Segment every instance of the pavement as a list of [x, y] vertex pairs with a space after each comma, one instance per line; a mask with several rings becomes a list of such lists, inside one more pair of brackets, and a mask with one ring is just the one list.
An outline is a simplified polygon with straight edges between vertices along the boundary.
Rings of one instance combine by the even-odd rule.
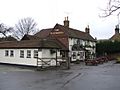
[[13, 66], [4, 65], [0, 65], [0, 90], [120, 90], [120, 84], [119, 86], [120, 80], [120, 64], [115, 64], [115, 61], [111, 61], [97, 66], [86, 66], [83, 64], [72, 64], [70, 70], [53, 70], [37, 71], [33, 69], [17, 67]]

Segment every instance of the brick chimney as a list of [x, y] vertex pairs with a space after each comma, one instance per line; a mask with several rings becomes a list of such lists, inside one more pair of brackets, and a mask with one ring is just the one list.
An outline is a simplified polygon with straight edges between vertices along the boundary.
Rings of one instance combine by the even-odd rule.
[[116, 25], [115, 30], [115, 34], [119, 34], [119, 25]]
[[69, 27], [69, 22], [68, 17], [69, 16], [65, 17], [64, 24], [65, 27]]
[[85, 28], [85, 32], [89, 34], [90, 32], [90, 30], [89, 25]]

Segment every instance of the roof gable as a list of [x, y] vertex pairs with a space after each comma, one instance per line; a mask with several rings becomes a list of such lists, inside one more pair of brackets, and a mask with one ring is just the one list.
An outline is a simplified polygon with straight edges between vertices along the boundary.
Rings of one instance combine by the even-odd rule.
[[43, 29], [39, 32], [34, 35], [35, 36], [36, 36], [43, 39], [48, 37], [50, 33], [52, 30], [52, 28], [48, 28], [50, 29]]
[[56, 29], [57, 30], [58, 29], [62, 31], [61, 33], [64, 32], [64, 36], [65, 35], [72, 38], [79, 38], [84, 40], [95, 41], [95, 39], [88, 33], [75, 29], [66, 27], [62, 25], [58, 24], [57, 24], [53, 27], [55, 28], [43, 29], [41, 31], [34, 35], [37, 36], [41, 38], [45, 38], [49, 37], [50, 33], [54, 31]]
[[85, 40], [95, 41], [95, 40], [89, 33], [83, 32], [79, 30], [71, 28], [66, 27], [62, 25], [58, 24], [58, 28], [64, 31], [67, 36], [73, 38], [79, 38]]
[[21, 38], [21, 42], [23, 40], [38, 40], [39, 38], [39, 37], [32, 35], [24, 35], [22, 39]]
[[120, 33], [116, 34], [115, 34], [109, 39], [111, 40], [115, 40], [120, 41]]

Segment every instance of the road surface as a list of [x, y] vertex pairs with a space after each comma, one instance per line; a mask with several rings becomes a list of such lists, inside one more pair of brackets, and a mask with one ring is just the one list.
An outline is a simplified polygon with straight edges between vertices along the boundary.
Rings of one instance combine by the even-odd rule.
[[78, 65], [72, 65], [71, 69], [69, 70], [55, 70], [37, 71], [32, 69], [28, 69], [16, 67], [3, 65], [0, 65], [0, 90], [120, 90], [120, 64], [114, 64], [114, 61], [110, 61], [112, 62], [105, 63], [101, 65], [95, 66], [87, 66], [76, 64]]

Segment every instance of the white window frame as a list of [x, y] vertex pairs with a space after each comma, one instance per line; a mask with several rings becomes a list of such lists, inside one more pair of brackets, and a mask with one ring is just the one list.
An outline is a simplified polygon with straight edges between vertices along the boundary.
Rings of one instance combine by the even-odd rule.
[[20, 58], [24, 58], [24, 50], [20, 50]]
[[76, 52], [73, 52], [73, 56], [72, 54], [73, 59], [76, 59]]
[[27, 58], [31, 58], [31, 50], [27, 50]]
[[10, 50], [10, 57], [14, 57], [14, 50]]
[[9, 50], [5, 50], [5, 56], [9, 56]]
[[34, 50], [34, 58], [38, 58], [38, 50]]

